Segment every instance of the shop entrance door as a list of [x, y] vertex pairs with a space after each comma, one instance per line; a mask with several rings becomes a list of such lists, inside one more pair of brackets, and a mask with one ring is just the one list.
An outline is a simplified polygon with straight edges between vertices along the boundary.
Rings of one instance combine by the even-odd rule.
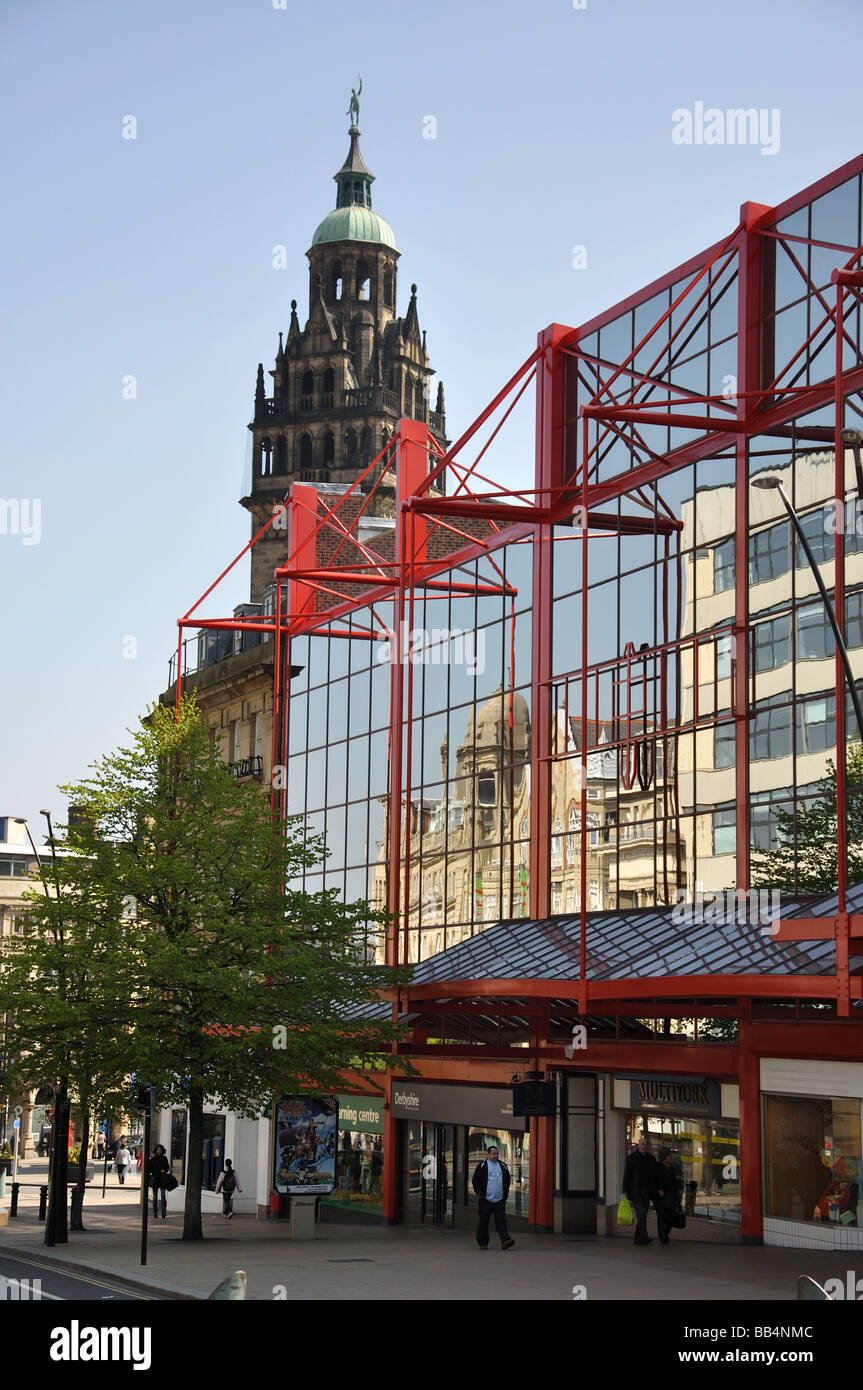
[[424, 1224], [453, 1225], [454, 1221], [455, 1143], [455, 1125], [427, 1122], [423, 1126], [422, 1191], [422, 1220]]

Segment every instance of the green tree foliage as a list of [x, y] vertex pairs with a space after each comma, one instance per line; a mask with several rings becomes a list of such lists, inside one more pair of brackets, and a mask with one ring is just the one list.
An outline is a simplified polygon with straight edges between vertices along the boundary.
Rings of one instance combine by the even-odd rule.
[[[309, 895], [295, 885], [301, 869], [317, 865], [327, 852], [320, 837], [306, 833], [302, 821], [275, 822], [259, 787], [237, 781], [225, 766], [194, 698], [184, 698], [180, 710], [155, 707], [127, 747], [100, 760], [85, 781], [63, 789], [81, 811], [68, 835], [93, 893], [86, 900], [71, 882], [61, 901], [64, 918], [90, 922], [93, 897], [99, 904], [98, 924], [90, 930], [111, 964], [89, 987], [101, 1027], [109, 994], [115, 1015], [129, 1024], [126, 1071], [157, 1087], [158, 1104], [189, 1109], [189, 1142], [183, 1238], [201, 1239], [201, 1154], [205, 1100], [253, 1116], [274, 1095], [289, 1092], [328, 1092], [340, 1086], [344, 1071], [364, 1060], [384, 1065], [393, 1035], [391, 1026], [357, 1016], [358, 1008], [394, 977], [370, 964], [369, 933], [376, 916], [366, 902], [342, 904], [334, 890]], [[55, 1022], [58, 1036], [78, 1018], [72, 1006]]]
[[[786, 894], [835, 892], [837, 885], [837, 778], [835, 762], [829, 760], [825, 777], [819, 782], [817, 795], [811, 800], [797, 802], [794, 811], [781, 811], [778, 815], [777, 846], [772, 850], [753, 854], [752, 881], [755, 887], [775, 888]], [[863, 881], [863, 746], [858, 742], [848, 746], [846, 766], [847, 802], [848, 875], [849, 884]]]

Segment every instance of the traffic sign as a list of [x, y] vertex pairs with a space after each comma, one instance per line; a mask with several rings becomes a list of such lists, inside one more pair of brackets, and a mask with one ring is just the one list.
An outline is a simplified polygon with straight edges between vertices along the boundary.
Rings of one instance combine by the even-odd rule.
[[20, 1122], [21, 1124], [20, 1118], [16, 1117], [13, 1122], [13, 1129], [17, 1130], [20, 1129]]

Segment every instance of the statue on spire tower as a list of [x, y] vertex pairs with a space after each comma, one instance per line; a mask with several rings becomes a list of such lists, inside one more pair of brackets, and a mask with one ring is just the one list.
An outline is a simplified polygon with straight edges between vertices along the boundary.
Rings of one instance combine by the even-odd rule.
[[350, 129], [358, 129], [359, 106], [360, 108], [359, 98], [362, 91], [362, 79], [360, 75], [358, 88], [352, 89], [348, 112], [345, 113], [349, 115], [351, 122]]

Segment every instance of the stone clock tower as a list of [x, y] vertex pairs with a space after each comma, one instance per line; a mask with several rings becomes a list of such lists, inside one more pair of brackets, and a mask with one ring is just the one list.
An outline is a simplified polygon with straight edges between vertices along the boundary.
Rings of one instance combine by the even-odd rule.
[[[335, 175], [336, 204], [315, 230], [309, 252], [309, 315], [302, 328], [294, 299], [287, 336], [280, 332], [268, 396], [263, 363], [258, 366], [254, 408], [251, 493], [240, 501], [252, 514], [253, 534], [272, 514], [294, 481], [350, 486], [392, 437], [400, 417], [425, 421], [440, 446], [446, 445], [443, 386], [438, 384], [434, 409], [430, 409], [430, 381], [433, 373], [418, 319], [416, 287], [413, 283], [405, 316], [396, 316], [399, 253], [391, 226], [371, 208], [373, 175], [365, 165], [359, 147], [360, 132], [354, 122], [349, 129], [350, 147], [344, 163]], [[264, 537], [252, 550], [251, 601], [257, 603], [284, 556], [284, 536]], [[388, 477], [377, 490], [370, 512], [378, 516], [393, 515], [394, 482]]]

